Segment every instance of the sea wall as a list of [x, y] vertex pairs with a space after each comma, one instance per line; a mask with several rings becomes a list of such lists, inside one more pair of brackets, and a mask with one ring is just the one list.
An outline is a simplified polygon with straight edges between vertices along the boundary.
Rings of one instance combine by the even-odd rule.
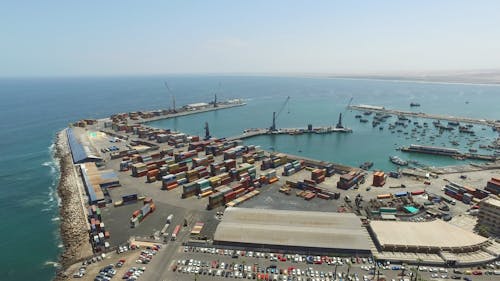
[[58, 186], [58, 194], [61, 200], [60, 207], [60, 214], [61, 220], [60, 227], [60, 231], [64, 249], [59, 259], [61, 266], [61, 270], [56, 275], [55, 280], [68, 280], [64, 273], [64, 269], [77, 261], [89, 256], [93, 254], [89, 241], [87, 225], [82, 198], [83, 188], [76, 169], [73, 163], [65, 131], [64, 129], [57, 134], [55, 157], [59, 159], [60, 169], [60, 178]]

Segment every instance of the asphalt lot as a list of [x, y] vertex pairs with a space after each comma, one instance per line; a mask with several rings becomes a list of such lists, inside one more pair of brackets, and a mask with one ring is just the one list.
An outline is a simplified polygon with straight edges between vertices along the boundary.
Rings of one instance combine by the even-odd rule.
[[[193, 225], [197, 222], [206, 222], [201, 236], [212, 238], [219, 221], [215, 216], [216, 212], [223, 210], [223, 207], [210, 211], [206, 210], [207, 198], [200, 199], [193, 197], [181, 200], [182, 187], [170, 191], [160, 190], [161, 182], [146, 183], [146, 178], [135, 178], [131, 176], [131, 172], [119, 172], [120, 159], [110, 160], [109, 153], [105, 153], [106, 168], [115, 170], [123, 186], [110, 189], [110, 194], [113, 201], [120, 200], [123, 195], [135, 193], [153, 198], [156, 206], [156, 211], [148, 216], [137, 228], [130, 228], [129, 220], [132, 212], [142, 207], [142, 202], [116, 207], [111, 204], [102, 209], [103, 220], [111, 235], [109, 242], [112, 246], [123, 244], [132, 236], [150, 237], [164, 226], [166, 219], [171, 213], [175, 216], [167, 232], [171, 233], [176, 225], [182, 225], [186, 218], [188, 226], [182, 228], [177, 241], [168, 241], [165, 247], [161, 249], [157, 256], [148, 266], [141, 280], [194, 280], [194, 275], [175, 272], [171, 271], [171, 266], [179, 260], [195, 259], [209, 262], [213, 260], [250, 264], [257, 263], [264, 268], [274, 263], [268, 260], [246, 257], [235, 259], [229, 257], [196, 252], [184, 252], [181, 243], [190, 239], [189, 233]], [[340, 175], [332, 176], [319, 186], [328, 190], [341, 193], [340, 200], [326, 200], [317, 198], [307, 201], [295, 195], [295, 189], [289, 196], [279, 192], [279, 188], [288, 180], [295, 181], [310, 177], [310, 172], [304, 170], [289, 177], [281, 176], [283, 168], [277, 168], [277, 173], [281, 178], [279, 182], [260, 188], [261, 194], [240, 205], [239, 207], [313, 211], [336, 212], [339, 207], [346, 206], [343, 199], [346, 195], [353, 199], [358, 194], [362, 195], [366, 201], [381, 194], [424, 189], [429, 192], [444, 195], [441, 189], [446, 183], [445, 179], [463, 183], [472, 186], [482, 187], [488, 178], [498, 173], [498, 170], [469, 172], [466, 180], [460, 180], [460, 174], [450, 174], [441, 176], [437, 179], [431, 179], [431, 185], [425, 185], [422, 180], [409, 177], [398, 179], [388, 178], [385, 187], [373, 187], [367, 192], [367, 188], [372, 184], [370, 175], [364, 184], [361, 184], [359, 189], [341, 190], [335, 187]], [[106, 136], [97, 136], [90, 138], [92, 144], [98, 149], [115, 145], [123, 149], [127, 146], [125, 142], [111, 143]], [[450, 206], [450, 213], [457, 215], [463, 214], [470, 206], [457, 202], [456, 206]], [[315, 265], [299, 264], [304, 268], [312, 267], [319, 271], [332, 271], [332, 266], [326, 265]], [[355, 264], [351, 267], [350, 273], [356, 273], [361, 277], [368, 274], [366, 270], [361, 269], [361, 265]], [[383, 274], [389, 279], [396, 278], [398, 272], [391, 270], [383, 270]], [[203, 275], [197, 276], [197, 280], [233, 279]], [[280, 262], [279, 268], [287, 268], [298, 264], [290, 262]], [[474, 280], [494, 280], [489, 276], [470, 276]], [[420, 273], [431, 280], [429, 271]], [[347, 266], [339, 266], [338, 269], [347, 272]], [[470, 229], [470, 222], [461, 225]], [[401, 184], [405, 184], [406, 188], [400, 188]], [[220, 155], [215, 161], [221, 161]], [[114, 279], [122, 278], [117, 275]], [[164, 143], [161, 147], [167, 147]], [[256, 167], [261, 165], [257, 162]]]
[[[304, 271], [311, 269], [320, 274], [323, 272], [327, 277], [329, 273], [335, 274], [335, 265], [321, 264], [309, 264], [305, 262], [294, 262], [290, 260], [284, 261], [272, 261], [268, 258], [261, 257], [261, 258], [242, 256], [235, 258], [231, 256], [193, 251], [185, 251], [183, 246], [179, 246], [171, 253], [163, 252], [159, 254], [160, 258], [150, 264], [152, 270], [147, 271], [144, 275], [145, 280], [195, 280], [195, 273], [183, 273], [183, 267], [187, 268], [190, 266], [184, 266], [180, 265], [180, 261], [188, 261], [192, 260], [196, 261], [205, 262], [208, 266], [199, 268], [209, 270], [212, 266], [212, 262], [219, 264], [224, 263], [229, 265], [233, 265], [233, 270], [225, 270], [234, 272], [234, 264], [256, 267], [253, 271], [259, 267], [264, 269], [273, 266], [280, 270], [295, 268]], [[349, 267], [346, 263], [337, 266], [337, 273], [343, 273], [345, 277], [349, 269], [349, 275], [357, 275], [361, 281], [365, 275], [370, 281], [374, 277], [364, 268], [375, 264], [363, 263], [361, 259], [359, 263], [354, 263]], [[462, 277], [467, 275], [461, 274], [454, 274], [452, 269], [446, 269], [442, 268], [448, 272], [435, 273], [427, 271], [419, 271], [419, 275], [428, 280], [443, 280], [442, 275], [452, 276], [457, 275]], [[402, 270], [392, 270], [393, 265], [388, 265], [387, 269], [380, 269], [380, 277], [386, 277], [388, 280], [401, 278]], [[230, 277], [212, 276], [208, 274], [196, 274], [196, 280], [235, 280], [242, 278]], [[468, 275], [473, 280], [494, 280], [496, 276], [488, 275], [476, 276]], [[298, 280], [299, 275], [286, 274], [282, 274], [279, 276], [286, 276], [286, 281], [291, 275], [291, 280]], [[326, 277], [312, 280], [334, 280], [333, 278], [327, 279]], [[411, 270], [409, 268], [404, 271], [406, 275], [410, 274]], [[438, 274], [440, 278], [431, 278], [432, 274]], [[162, 257], [163, 255], [168, 255], [168, 259]], [[172, 270], [177, 265], [176, 272]], [[307, 280], [302, 274], [302, 280]]]
[[[175, 219], [174, 225], [182, 223], [184, 218], [188, 219], [189, 227], [198, 221], [206, 221], [203, 236], [212, 237], [217, 221], [209, 219], [214, 217], [215, 213], [224, 209], [223, 207], [210, 211], [206, 211], [207, 198], [199, 199], [195, 197], [181, 199], [182, 187], [169, 191], [161, 190], [161, 182], [146, 183], [146, 177], [138, 178], [132, 177], [130, 171], [120, 172], [119, 167], [120, 159], [110, 160], [109, 153], [105, 153], [106, 167], [116, 171], [122, 186], [110, 189], [110, 194], [113, 201], [120, 200], [122, 196], [135, 193], [153, 198], [157, 207], [156, 211], [148, 216], [138, 228], [129, 228], [129, 220], [132, 212], [140, 208], [140, 202], [126, 206], [114, 207], [110, 203], [103, 211], [103, 219], [111, 234], [110, 244], [115, 245], [125, 242], [131, 235], [150, 236], [156, 231], [162, 228], [168, 215], [173, 214]], [[460, 179], [460, 174], [452, 174], [441, 176], [437, 179], [432, 179], [430, 185], [424, 185], [423, 180], [410, 177], [405, 177], [398, 179], [388, 178], [385, 187], [373, 187], [367, 190], [371, 183], [370, 171], [368, 178], [358, 189], [342, 190], [336, 188], [336, 183], [340, 176], [336, 174], [318, 185], [323, 188], [335, 192], [341, 192], [340, 200], [327, 200], [316, 198], [308, 201], [296, 196], [293, 188], [290, 195], [286, 195], [277, 191], [287, 180], [298, 181], [310, 177], [310, 172], [305, 169], [288, 177], [281, 175], [283, 168], [281, 167], [276, 169], [281, 181], [274, 184], [262, 187], [260, 195], [243, 203], [238, 207], [253, 208], [258, 208], [336, 212], [341, 207], [346, 206], [344, 200], [345, 196], [353, 198], [361, 194], [366, 202], [378, 195], [403, 191], [425, 190], [439, 195], [443, 195], [442, 187], [447, 183], [445, 179], [458, 182], [472, 186], [477, 186], [487, 178], [493, 176], [497, 171], [483, 171], [467, 173], [467, 180]], [[126, 148], [126, 142], [109, 143], [109, 137], [103, 134], [98, 134], [89, 138], [91, 142], [98, 150], [114, 145], [122, 149]], [[456, 206], [450, 206], [450, 214], [457, 216], [465, 213], [470, 206], [457, 201]], [[260, 163], [255, 164], [260, 174]], [[168, 148], [167, 144], [159, 144], [163, 148]], [[219, 156], [215, 161], [221, 161], [223, 157]], [[462, 225], [470, 230], [470, 224]], [[405, 184], [406, 188], [400, 188], [401, 184]], [[130, 135], [129, 139], [134, 139], [134, 136]], [[238, 159], [239, 164], [242, 159]]]

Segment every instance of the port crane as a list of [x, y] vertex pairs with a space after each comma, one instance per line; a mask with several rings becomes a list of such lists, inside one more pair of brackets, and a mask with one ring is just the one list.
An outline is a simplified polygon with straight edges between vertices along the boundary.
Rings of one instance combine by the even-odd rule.
[[[336, 125], [336, 128], [341, 129], [345, 127], [342, 124], [342, 114], [344, 113], [340, 113], [339, 116], [338, 121]], [[345, 113], [349, 108], [349, 107], [353, 100], [353, 97], [351, 97], [348, 103], [344, 112]]]
[[205, 122], [205, 127], [204, 125], [205, 132], [205, 136], [204, 140], [209, 140], [211, 137], [209, 129], [208, 122]]
[[[274, 132], [277, 131], [276, 126], [276, 120], [279, 116], [280, 114], [284, 109], [288, 103], [290, 99], [290, 95], [289, 97], [288, 95], [285, 101], [282, 105], [278, 112], [274, 111], [273, 114], [272, 124], [270, 128], [269, 129], [270, 132]], [[289, 114], [289, 111], [288, 112]]]
[[218, 107], [217, 100], [217, 92], [218, 92], [220, 91], [221, 87], [221, 83], [219, 82], [217, 91], [215, 91], [214, 95], [214, 99], [213, 104], [214, 108], [217, 107]]
[[168, 91], [171, 95], [172, 96], [172, 100], [173, 112], [176, 113], [177, 113], [176, 109], [175, 100], [175, 96], [170, 89], [167, 82], [164, 82], [164, 84]]

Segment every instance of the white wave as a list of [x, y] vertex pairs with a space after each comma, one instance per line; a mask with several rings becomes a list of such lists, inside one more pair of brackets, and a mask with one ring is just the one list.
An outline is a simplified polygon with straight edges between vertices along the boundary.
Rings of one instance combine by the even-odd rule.
[[55, 217], [50, 220], [52, 221], [58, 221], [61, 219], [59, 217]]
[[55, 155], [55, 149], [56, 147], [54, 139], [52, 143], [48, 148], [51, 159], [52, 160], [42, 163], [42, 166], [49, 167], [51, 172], [49, 172], [52, 177], [52, 181], [48, 189], [48, 194], [47, 192], [48, 199], [45, 203], [45, 205], [52, 206], [60, 206], [60, 199], [57, 192], [57, 185], [59, 180], [60, 174], [59, 175], [60, 170], [59, 159]]
[[63, 248], [64, 246], [62, 243], [58, 244], [57, 248], [58, 247], [59, 248]]
[[46, 266], [51, 266], [56, 268], [61, 266], [60, 265], [58, 262], [51, 261], [47, 261], [43, 264]]

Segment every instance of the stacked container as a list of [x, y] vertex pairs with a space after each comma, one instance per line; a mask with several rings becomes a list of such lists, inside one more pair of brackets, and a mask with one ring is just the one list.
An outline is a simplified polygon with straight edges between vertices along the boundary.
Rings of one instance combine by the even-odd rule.
[[175, 162], [180, 162], [190, 160], [198, 155], [198, 152], [195, 150], [191, 150], [191, 151], [176, 153], [178, 154], [174, 154]]
[[132, 171], [132, 176], [137, 177], [141, 177], [146, 175], [148, 170], [146, 164], [142, 163], [136, 163], [131, 165]]
[[141, 209], [134, 211], [130, 220], [130, 224], [132, 228], [134, 228], [138, 226], [148, 215], [155, 211], [155, 205], [152, 201], [149, 203], [145, 203]]
[[500, 178], [496, 178], [492, 177], [491, 180], [488, 181], [485, 190], [493, 194], [498, 195], [500, 194]]
[[162, 177], [162, 189], [167, 190], [171, 190], [177, 187], [178, 185], [177, 180], [175, 175], [171, 174], [167, 175]]
[[372, 185], [376, 187], [381, 187], [385, 185], [385, 182], [386, 178], [385, 173], [381, 171], [378, 171], [373, 174], [373, 181]]
[[283, 174], [281, 175], [288, 176], [289, 176], [299, 171], [303, 168], [303, 161], [295, 161], [285, 164]]
[[318, 184], [324, 181], [325, 180], [326, 170], [320, 169], [316, 169], [311, 172], [311, 180]]
[[364, 174], [360, 171], [353, 171], [349, 173], [342, 175], [339, 180], [337, 184], [337, 188], [346, 190], [352, 187], [357, 184], [363, 180], [364, 180]]

